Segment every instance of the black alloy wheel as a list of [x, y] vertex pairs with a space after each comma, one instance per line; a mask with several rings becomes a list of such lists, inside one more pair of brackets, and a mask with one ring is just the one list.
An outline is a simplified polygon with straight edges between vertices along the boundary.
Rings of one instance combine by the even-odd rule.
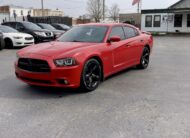
[[81, 78], [81, 85], [82, 89], [88, 92], [95, 90], [99, 85], [101, 81], [102, 71], [100, 64], [96, 59], [91, 59], [89, 60], [88, 60], [84, 66]]
[[148, 67], [149, 63], [150, 55], [150, 51], [148, 47], [144, 47], [143, 52], [140, 63], [137, 67], [141, 69], [146, 69]]

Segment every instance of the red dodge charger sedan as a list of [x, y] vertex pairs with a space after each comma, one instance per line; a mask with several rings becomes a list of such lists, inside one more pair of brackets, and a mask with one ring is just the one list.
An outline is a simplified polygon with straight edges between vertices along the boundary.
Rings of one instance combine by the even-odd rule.
[[15, 63], [15, 71], [17, 78], [31, 85], [44, 86], [60, 87], [69, 88], [78, 88], [80, 87], [87, 91], [91, 91], [95, 90], [104, 79], [109, 76], [130, 67], [135, 66], [142, 69], [146, 69], [148, 67], [150, 54], [153, 44], [153, 37], [148, 33], [142, 32], [137, 28], [133, 26], [126, 24], [110, 23], [112, 24], [95, 24], [88, 24], [76, 26], [64, 34], [54, 42], [44, 43], [31, 46], [22, 49], [17, 52], [17, 60]]

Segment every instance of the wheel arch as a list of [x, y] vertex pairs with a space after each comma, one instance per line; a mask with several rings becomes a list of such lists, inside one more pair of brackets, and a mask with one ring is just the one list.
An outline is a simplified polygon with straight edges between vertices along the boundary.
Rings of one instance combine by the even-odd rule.
[[143, 47], [147, 47], [149, 50], [150, 52], [151, 50], [151, 49], [149, 45], [150, 44], [147, 44]]
[[91, 59], [96, 59], [100, 64], [102, 71], [101, 77], [101, 81], [104, 81], [104, 67], [103, 62], [99, 55], [95, 55], [88, 57], [86, 61], [86, 62]]

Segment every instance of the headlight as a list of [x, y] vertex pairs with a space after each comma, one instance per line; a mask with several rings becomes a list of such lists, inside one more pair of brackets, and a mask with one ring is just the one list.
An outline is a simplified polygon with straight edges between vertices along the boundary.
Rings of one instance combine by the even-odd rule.
[[13, 38], [16, 39], [23, 39], [23, 37], [14, 36]]
[[76, 60], [73, 58], [63, 58], [65, 59], [60, 59], [54, 60], [54, 62], [57, 67], [68, 66], [73, 66], [77, 64]]
[[47, 35], [43, 32], [35, 32], [36, 35], [42, 36], [46, 36]]

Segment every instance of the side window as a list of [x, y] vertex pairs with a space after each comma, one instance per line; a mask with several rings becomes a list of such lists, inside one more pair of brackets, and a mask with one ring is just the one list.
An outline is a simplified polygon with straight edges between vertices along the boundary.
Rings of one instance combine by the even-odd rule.
[[109, 38], [113, 36], [120, 36], [121, 40], [122, 40], [126, 39], [123, 28], [120, 26], [116, 26], [118, 27], [113, 27], [111, 32]]
[[131, 38], [139, 35], [138, 31], [135, 29], [131, 27], [125, 26], [124, 28], [125, 34], [127, 38]]
[[23, 30], [24, 26], [20, 23], [17, 23], [16, 25], [16, 29], [19, 30]]
[[9, 26], [15, 29], [16, 29], [16, 24], [12, 22], [10, 24], [9, 22]]
[[152, 16], [151, 15], [147, 15], [145, 19], [145, 27], [152, 27]]

